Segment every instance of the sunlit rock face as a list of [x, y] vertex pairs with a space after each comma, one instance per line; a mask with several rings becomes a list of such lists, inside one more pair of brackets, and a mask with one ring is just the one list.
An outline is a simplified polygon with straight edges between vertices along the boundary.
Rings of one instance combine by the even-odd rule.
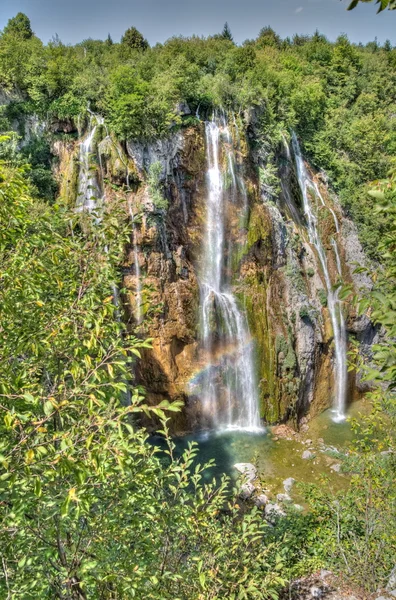
[[[346, 374], [346, 353], [353, 337], [362, 343], [362, 352], [368, 359], [376, 333], [367, 317], [357, 317], [349, 303], [340, 298], [337, 284], [352, 284], [355, 290], [372, 286], [368, 276], [353, 273], [355, 260], [364, 265], [366, 260], [353, 224], [346, 218], [321, 173], [315, 173], [303, 157], [297, 138], [279, 143], [270, 169], [265, 132], [257, 132], [258, 123], [251, 116], [244, 119], [219, 114], [155, 143], [129, 142], [123, 147], [101, 126], [91, 142], [105, 204], [121, 198], [130, 227], [130, 240], [122, 270], [125, 293], [123, 298], [128, 326], [135, 334], [152, 339], [152, 348], [144, 351], [134, 376], [145, 389], [149, 404], [165, 399], [183, 401], [184, 411], [172, 417], [171, 428], [174, 433], [207, 428], [259, 428], [265, 423], [291, 421], [297, 424], [303, 416], [334, 406], [336, 417], [342, 417], [345, 407], [364, 387], [351, 372]], [[60, 158], [59, 179], [71, 180], [78, 191], [78, 144], [69, 149], [60, 146], [56, 150]]]

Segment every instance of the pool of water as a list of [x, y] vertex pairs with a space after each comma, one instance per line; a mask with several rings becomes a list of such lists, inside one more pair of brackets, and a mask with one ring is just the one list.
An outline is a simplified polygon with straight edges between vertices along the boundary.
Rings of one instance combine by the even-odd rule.
[[[250, 462], [256, 465], [260, 484], [259, 489], [273, 497], [278, 493], [283, 492], [283, 481], [291, 476], [299, 483], [320, 483], [325, 477], [329, 486], [336, 491], [348, 485], [348, 477], [333, 470], [331, 466], [340, 462], [328, 449], [332, 447], [343, 452], [354, 437], [350, 422], [351, 417], [359, 419], [359, 414], [365, 414], [371, 409], [366, 399], [353, 404], [349, 411], [347, 420], [340, 423], [334, 423], [332, 410], [328, 410], [309, 422], [308, 431], [294, 436], [291, 431], [279, 437], [276, 428], [268, 428], [262, 432], [250, 432], [234, 430], [219, 432], [203, 432], [174, 439], [178, 456], [187, 448], [190, 442], [197, 442], [199, 450], [196, 462], [203, 464], [214, 458], [215, 465], [206, 471], [205, 477], [208, 481], [225, 473], [235, 481], [239, 475], [233, 465], [242, 462]], [[296, 502], [303, 503], [303, 492], [296, 484], [292, 496]], [[302, 455], [308, 449], [312, 455], [310, 459], [303, 459]], [[161, 445], [160, 440], [156, 439], [153, 443]]]

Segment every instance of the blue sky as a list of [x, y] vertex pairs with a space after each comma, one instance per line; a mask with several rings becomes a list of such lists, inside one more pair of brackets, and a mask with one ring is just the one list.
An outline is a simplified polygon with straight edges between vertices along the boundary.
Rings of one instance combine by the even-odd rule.
[[346, 33], [353, 42], [365, 42], [378, 38], [381, 43], [388, 38], [396, 46], [396, 12], [386, 11], [376, 16], [376, 6], [363, 4], [351, 12], [345, 11], [349, 0], [0, 0], [0, 30], [4, 27], [8, 19], [20, 11], [25, 12], [31, 20], [33, 30], [46, 43], [56, 32], [64, 43], [75, 43], [90, 37], [104, 39], [109, 32], [116, 42], [128, 26], [135, 25], [152, 44], [164, 41], [174, 35], [209, 35], [220, 31], [225, 21], [229, 23], [235, 39], [238, 43], [256, 36], [262, 27], [270, 25], [283, 37], [297, 33], [311, 33], [317, 28], [331, 39], [335, 39], [340, 33]]

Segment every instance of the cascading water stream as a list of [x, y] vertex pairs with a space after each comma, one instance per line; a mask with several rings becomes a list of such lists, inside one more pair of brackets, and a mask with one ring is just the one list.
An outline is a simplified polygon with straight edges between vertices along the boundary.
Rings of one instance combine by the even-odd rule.
[[135, 272], [136, 284], [136, 307], [135, 316], [136, 322], [139, 326], [142, 321], [142, 297], [141, 276], [139, 260], [139, 250], [137, 242], [137, 234], [135, 222], [135, 219], [130, 201], [128, 204], [130, 216], [131, 217], [133, 234], [133, 251]]
[[98, 125], [102, 125], [104, 121], [102, 117], [96, 115], [92, 115], [90, 121], [90, 129], [86, 138], [80, 143], [80, 167], [78, 191], [76, 206], [77, 210], [81, 211], [85, 210], [89, 212], [96, 210], [98, 207], [98, 202], [102, 197], [96, 174], [96, 169], [91, 166], [91, 158], [93, 150], [93, 143]]
[[[296, 135], [293, 133], [292, 141], [296, 164], [298, 180], [302, 195], [304, 212], [306, 220], [309, 239], [310, 243], [314, 246], [317, 252], [324, 276], [327, 292], [328, 307], [333, 329], [335, 353], [335, 369], [336, 391], [334, 408], [336, 421], [341, 421], [345, 419], [348, 371], [347, 366], [347, 344], [346, 329], [338, 290], [334, 291], [331, 281], [326, 254], [321, 241], [317, 226], [317, 219], [311, 205], [309, 190], [315, 194], [325, 207], [324, 201], [317, 186], [311, 179], [305, 165]], [[333, 247], [335, 247], [337, 264], [340, 277], [342, 276], [340, 260], [336, 243], [333, 239]], [[337, 231], [339, 231], [338, 221], [333, 211]]]
[[[253, 346], [245, 316], [240, 312], [225, 275], [225, 233], [224, 229], [225, 217], [225, 192], [223, 184], [223, 174], [220, 167], [220, 157], [225, 151], [229, 170], [236, 163], [232, 151], [232, 138], [224, 121], [221, 126], [216, 121], [206, 122], [207, 173], [206, 229], [205, 233], [201, 277], [201, 330], [202, 346], [209, 362], [204, 374], [202, 385], [202, 396], [203, 410], [207, 413], [216, 429], [232, 429], [261, 430], [257, 394], [254, 372]], [[235, 173], [232, 169], [230, 174], [233, 188], [231, 193], [232, 198], [237, 194]]]

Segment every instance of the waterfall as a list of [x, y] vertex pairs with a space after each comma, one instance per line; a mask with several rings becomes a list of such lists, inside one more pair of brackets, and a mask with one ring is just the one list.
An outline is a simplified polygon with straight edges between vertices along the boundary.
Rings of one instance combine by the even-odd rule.
[[251, 430], [260, 430], [257, 390], [254, 372], [254, 349], [247, 322], [246, 316], [242, 314], [232, 293], [230, 283], [227, 279], [225, 266], [225, 234], [226, 200], [220, 161], [224, 154], [230, 172], [232, 184], [231, 197], [235, 198], [237, 180], [234, 169], [235, 159], [232, 150], [232, 138], [224, 119], [220, 126], [215, 119], [205, 123], [207, 156], [207, 179], [206, 222], [200, 283], [201, 299], [201, 336], [202, 348], [209, 362], [203, 376], [202, 387], [202, 402], [204, 411], [210, 418], [217, 430], [237, 428]]
[[136, 284], [136, 307], [135, 316], [136, 322], [139, 326], [142, 321], [142, 294], [141, 277], [139, 259], [139, 250], [137, 242], [137, 234], [135, 222], [135, 219], [130, 201], [128, 204], [130, 217], [131, 217], [133, 237], [133, 251], [135, 272]]
[[[317, 252], [324, 276], [327, 292], [327, 301], [333, 329], [335, 353], [335, 372], [336, 390], [334, 406], [335, 420], [340, 421], [345, 419], [347, 384], [348, 373], [347, 368], [347, 340], [345, 322], [339, 297], [339, 290], [334, 291], [331, 281], [326, 254], [319, 235], [317, 224], [317, 219], [311, 204], [309, 192], [314, 193], [325, 207], [325, 203], [316, 184], [311, 180], [303, 159], [297, 137], [294, 132], [292, 141], [295, 157], [298, 178], [303, 200], [303, 207], [306, 220], [309, 239], [310, 243], [314, 246]], [[340, 277], [342, 276], [340, 260], [336, 243], [334, 239], [332, 243], [335, 249], [337, 265]], [[336, 230], [339, 231], [338, 221], [334, 211], [332, 211], [336, 226]]]
[[91, 166], [91, 160], [93, 149], [93, 142], [98, 125], [102, 125], [104, 121], [102, 117], [95, 115], [91, 115], [89, 131], [86, 138], [80, 143], [80, 166], [78, 190], [76, 209], [79, 211], [87, 210], [89, 212], [96, 210], [98, 207], [98, 200], [102, 200], [102, 196], [96, 173], [96, 166]]

